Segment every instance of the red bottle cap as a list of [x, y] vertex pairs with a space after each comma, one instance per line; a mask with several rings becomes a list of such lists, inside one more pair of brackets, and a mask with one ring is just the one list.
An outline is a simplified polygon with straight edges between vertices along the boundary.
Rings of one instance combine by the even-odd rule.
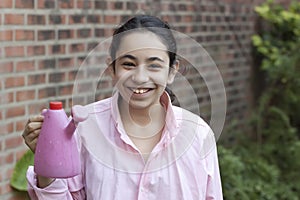
[[58, 110], [62, 109], [62, 102], [50, 102], [50, 109], [53, 110]]

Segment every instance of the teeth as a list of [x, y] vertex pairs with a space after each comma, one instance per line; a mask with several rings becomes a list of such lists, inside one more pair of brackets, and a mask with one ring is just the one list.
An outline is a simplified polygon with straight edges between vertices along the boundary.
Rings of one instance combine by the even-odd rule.
[[148, 91], [148, 89], [133, 89], [133, 92], [138, 94], [142, 94]]

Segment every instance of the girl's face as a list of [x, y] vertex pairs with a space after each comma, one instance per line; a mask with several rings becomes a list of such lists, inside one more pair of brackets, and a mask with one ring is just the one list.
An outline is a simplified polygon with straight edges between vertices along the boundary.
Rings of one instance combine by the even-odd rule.
[[[153, 32], [135, 32], [127, 35], [122, 38], [118, 51], [116, 53], [115, 67], [113, 79], [121, 95], [121, 101], [128, 103], [130, 108], [139, 109], [146, 109], [151, 107], [152, 105], [159, 104], [160, 97], [164, 91], [166, 85], [172, 83], [175, 76], [176, 70], [169, 70], [169, 58], [166, 47]], [[176, 69], [178, 64], [175, 64]]]

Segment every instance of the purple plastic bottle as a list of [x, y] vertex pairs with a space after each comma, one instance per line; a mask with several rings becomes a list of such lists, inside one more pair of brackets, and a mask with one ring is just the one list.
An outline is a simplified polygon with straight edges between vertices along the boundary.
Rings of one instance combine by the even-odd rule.
[[75, 138], [73, 134], [76, 128], [76, 123], [83, 121], [87, 119], [88, 115], [83, 106], [76, 105], [72, 108], [72, 112], [73, 118], [67, 116], [65, 112], [62, 107], [62, 102], [50, 102], [49, 109], [43, 111], [44, 119], [39, 137], [38, 138], [35, 154], [34, 163], [34, 170], [37, 174], [45, 177], [58, 178], [67, 178], [77, 176], [80, 172], [80, 158], [77, 145]]

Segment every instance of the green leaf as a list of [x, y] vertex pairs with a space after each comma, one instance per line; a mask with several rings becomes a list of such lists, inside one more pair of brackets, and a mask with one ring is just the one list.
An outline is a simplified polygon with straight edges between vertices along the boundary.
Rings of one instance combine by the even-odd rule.
[[27, 187], [26, 172], [29, 166], [34, 164], [34, 155], [31, 150], [28, 150], [16, 164], [10, 181], [11, 186], [16, 189], [22, 191], [27, 191]]
[[252, 37], [252, 41], [254, 45], [254, 46], [258, 47], [262, 45], [262, 38], [258, 35], [253, 35]]
[[255, 11], [262, 16], [266, 15], [266, 12], [267, 14], [270, 10], [270, 7], [269, 6], [265, 4], [266, 5], [257, 6], [255, 7]]

